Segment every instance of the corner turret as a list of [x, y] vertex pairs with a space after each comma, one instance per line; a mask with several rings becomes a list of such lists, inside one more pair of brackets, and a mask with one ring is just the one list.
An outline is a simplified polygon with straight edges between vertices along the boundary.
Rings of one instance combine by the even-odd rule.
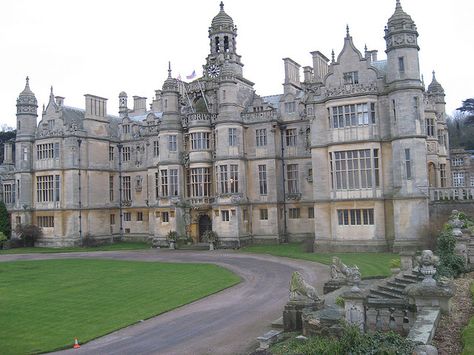
[[19, 95], [16, 106], [17, 106], [17, 137], [29, 137], [31, 138], [35, 135], [37, 123], [37, 113], [38, 105], [37, 100], [34, 94], [31, 90], [29, 84], [29, 77], [26, 77], [26, 84], [24, 89]]

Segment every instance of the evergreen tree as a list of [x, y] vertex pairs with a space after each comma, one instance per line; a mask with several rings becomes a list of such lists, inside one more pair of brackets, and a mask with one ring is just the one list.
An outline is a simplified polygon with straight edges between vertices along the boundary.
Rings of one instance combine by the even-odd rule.
[[0, 232], [4, 233], [9, 238], [11, 231], [10, 216], [3, 201], [0, 201]]

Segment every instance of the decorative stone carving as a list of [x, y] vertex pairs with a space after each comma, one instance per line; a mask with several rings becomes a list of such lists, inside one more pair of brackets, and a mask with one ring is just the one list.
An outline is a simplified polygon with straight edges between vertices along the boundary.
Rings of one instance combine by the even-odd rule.
[[452, 228], [452, 232], [455, 237], [462, 237], [463, 234], [461, 230], [464, 224], [459, 218], [459, 213], [457, 210], [453, 210], [449, 218], [448, 223]]
[[346, 280], [348, 284], [354, 285], [359, 283], [361, 279], [361, 275], [358, 267], [355, 264], [352, 268], [347, 266], [337, 257], [333, 257], [331, 267], [331, 280]]
[[315, 301], [319, 301], [321, 300], [315, 288], [307, 283], [299, 272], [295, 271], [292, 276], [290, 283], [289, 296], [290, 301], [300, 301], [304, 300]]
[[421, 284], [432, 286], [436, 286], [436, 280], [433, 279], [433, 277], [436, 273], [436, 267], [439, 263], [439, 257], [435, 256], [431, 250], [423, 250], [421, 256], [417, 257], [419, 268], [420, 273], [424, 275], [424, 279]]

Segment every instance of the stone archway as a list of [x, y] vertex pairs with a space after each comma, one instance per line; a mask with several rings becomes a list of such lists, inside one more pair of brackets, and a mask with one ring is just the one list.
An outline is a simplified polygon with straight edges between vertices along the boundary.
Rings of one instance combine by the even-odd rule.
[[430, 162], [428, 165], [428, 173], [429, 187], [437, 187], [437, 185], [436, 168], [434, 163]]
[[210, 217], [206, 214], [202, 214], [204, 215], [200, 215], [198, 225], [199, 223], [199, 242], [204, 242], [203, 237], [206, 231], [211, 230], [212, 230], [212, 221]]

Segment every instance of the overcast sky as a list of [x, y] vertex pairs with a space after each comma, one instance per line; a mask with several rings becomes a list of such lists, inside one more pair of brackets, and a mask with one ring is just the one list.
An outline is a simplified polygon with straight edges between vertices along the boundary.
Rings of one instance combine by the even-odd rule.
[[[47, 103], [51, 84], [55, 95], [64, 96], [66, 105], [84, 108], [84, 94], [92, 94], [108, 98], [108, 113], [117, 115], [119, 91], [126, 91], [130, 97], [136, 95], [152, 98], [156, 89], [160, 89], [167, 75], [167, 62], [171, 61], [174, 77], [188, 75], [195, 69], [199, 76], [209, 50], [208, 29], [212, 19], [219, 11], [219, 0], [132, 1], [64, 0], [16, 0], [3, 2], [0, 14], [0, 50], [2, 55], [0, 70], [0, 123], [15, 126], [16, 99], [24, 87], [26, 75], [30, 76], [30, 86], [38, 99], [40, 116], [42, 103]], [[312, 64], [310, 52], [318, 49], [329, 58], [332, 49], [338, 54], [342, 49], [347, 23], [356, 46], [362, 52], [365, 45], [379, 51], [379, 59], [385, 59], [384, 27], [395, 8], [395, 0], [358, 0], [320, 1], [296, 0], [281, 2], [273, 0], [225, 0], [225, 10], [233, 19], [238, 28], [237, 51], [242, 57], [245, 77], [254, 82], [258, 95], [281, 94], [284, 73], [282, 58], [289, 57], [303, 66]], [[433, 69], [446, 92], [447, 110], [448, 114], [461, 105], [461, 100], [474, 96], [474, 71], [472, 67], [474, 56], [474, 22], [472, 18], [474, 2], [469, 0], [434, 1], [430, 0], [402, 0], [402, 7], [416, 22], [419, 31], [420, 63], [426, 86], [430, 83]]]

